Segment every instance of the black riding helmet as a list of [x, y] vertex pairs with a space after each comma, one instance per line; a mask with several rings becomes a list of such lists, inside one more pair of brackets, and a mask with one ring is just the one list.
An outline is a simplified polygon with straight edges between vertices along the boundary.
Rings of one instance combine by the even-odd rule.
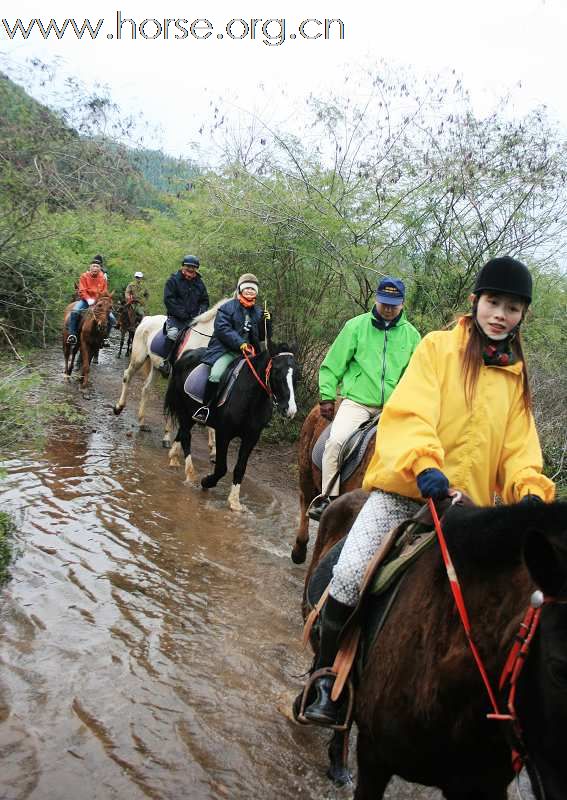
[[200, 266], [199, 260], [196, 256], [192, 255], [187, 255], [182, 258], [181, 265], [184, 266], [191, 266], [198, 270]]
[[518, 296], [529, 305], [532, 299], [532, 279], [528, 268], [521, 262], [509, 256], [504, 256], [489, 260], [481, 269], [477, 277], [473, 293], [479, 297], [482, 292], [494, 292]]

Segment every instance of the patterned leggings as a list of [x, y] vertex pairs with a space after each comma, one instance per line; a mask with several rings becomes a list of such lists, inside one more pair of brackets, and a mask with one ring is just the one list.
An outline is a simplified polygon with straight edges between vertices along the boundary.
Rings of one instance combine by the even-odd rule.
[[413, 515], [420, 506], [416, 501], [396, 494], [375, 490], [370, 495], [350, 530], [338, 561], [334, 568], [330, 589], [331, 596], [343, 604], [355, 606], [358, 601], [360, 585], [368, 565], [387, 533], [405, 519]]

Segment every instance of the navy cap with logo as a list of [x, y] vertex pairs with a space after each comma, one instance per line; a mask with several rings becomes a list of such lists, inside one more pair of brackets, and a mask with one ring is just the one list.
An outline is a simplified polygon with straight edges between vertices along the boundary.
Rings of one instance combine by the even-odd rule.
[[405, 287], [403, 281], [390, 277], [384, 277], [379, 283], [376, 292], [376, 298], [378, 302], [390, 305], [400, 305], [404, 302], [405, 294]]

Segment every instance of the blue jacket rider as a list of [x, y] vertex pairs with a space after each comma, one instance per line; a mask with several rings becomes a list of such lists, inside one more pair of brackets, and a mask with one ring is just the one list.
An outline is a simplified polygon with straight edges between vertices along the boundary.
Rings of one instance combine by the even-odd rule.
[[186, 255], [181, 262], [181, 268], [169, 277], [164, 288], [164, 303], [168, 316], [166, 322], [166, 334], [169, 341], [169, 348], [168, 355], [163, 359], [158, 368], [161, 373], [167, 377], [171, 371], [171, 359], [174, 353], [174, 345], [179, 335], [191, 322], [194, 318], [209, 308], [209, 299], [205, 284], [198, 273], [200, 266], [199, 258], [192, 255]]

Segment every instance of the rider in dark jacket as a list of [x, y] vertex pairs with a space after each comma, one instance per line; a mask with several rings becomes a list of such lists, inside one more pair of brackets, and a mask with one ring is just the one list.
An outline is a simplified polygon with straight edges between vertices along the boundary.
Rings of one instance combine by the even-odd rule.
[[262, 342], [271, 339], [271, 323], [269, 313], [256, 305], [256, 299], [258, 291], [258, 281], [255, 275], [248, 273], [240, 277], [237, 286], [236, 297], [223, 304], [219, 309], [215, 319], [214, 332], [201, 362], [212, 366], [205, 392], [204, 405], [195, 412], [192, 419], [203, 424], [207, 422], [211, 406], [215, 399], [220, 380], [229, 364], [241, 354], [252, 356], [258, 353]]
[[180, 333], [191, 323], [192, 319], [205, 311], [209, 308], [209, 297], [204, 283], [198, 273], [200, 266], [199, 259], [192, 255], [186, 255], [182, 260], [180, 269], [169, 277], [164, 288], [164, 302], [168, 317], [166, 321], [166, 329], [167, 337], [170, 341], [170, 349], [168, 355], [161, 363], [158, 368], [163, 375], [168, 376], [171, 370], [171, 359], [174, 349], [174, 345]]

